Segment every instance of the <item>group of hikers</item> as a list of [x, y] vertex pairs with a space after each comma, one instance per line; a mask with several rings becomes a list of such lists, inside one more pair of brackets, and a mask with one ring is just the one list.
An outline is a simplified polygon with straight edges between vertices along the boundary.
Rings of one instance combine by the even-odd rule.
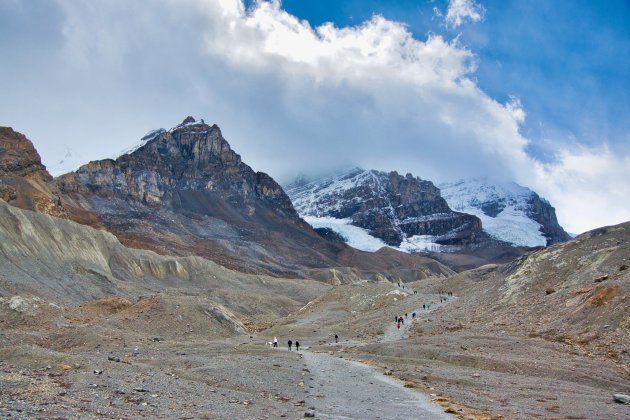
[[[293, 346], [295, 346], [295, 350], [299, 352], [300, 342], [296, 340], [294, 343], [290, 338], [287, 343], [288, 347], [288, 351], [291, 351]], [[276, 348], [278, 347], [278, 341], [277, 337], [273, 337], [273, 347]], [[338, 338], [339, 338], [337, 334], [334, 335], [335, 343], [338, 343]]]
[[[404, 319], [402, 315], [395, 315], [395, 322], [399, 330], [402, 324], [404, 326], [404, 320], [408, 318], [408, 313], [404, 313]], [[449, 297], [440, 296], [440, 303], [448, 302], [448, 298], [453, 296], [452, 292], [448, 292], [440, 291], [439, 294], [445, 294]], [[423, 304], [422, 306], [423, 310], [430, 310], [430, 304]], [[415, 319], [418, 314], [414, 311], [412, 314], [412, 319]], [[400, 281], [397, 286], [404, 288], [405, 286], [401, 286]], [[417, 294], [417, 291], [413, 290], [414, 295]]]

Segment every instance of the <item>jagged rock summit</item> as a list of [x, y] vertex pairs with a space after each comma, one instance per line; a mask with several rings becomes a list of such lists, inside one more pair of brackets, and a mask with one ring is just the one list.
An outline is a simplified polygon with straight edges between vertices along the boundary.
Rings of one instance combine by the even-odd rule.
[[[265, 173], [255, 172], [241, 161], [241, 157], [231, 149], [217, 125], [211, 126], [188, 116], [181, 124], [167, 131], [162, 129], [153, 131], [143, 138], [143, 143], [137, 149], [113, 159], [91, 162], [73, 173], [61, 176], [58, 181], [64, 192], [96, 193], [101, 196], [114, 196], [136, 200], [148, 205], [160, 205], [175, 209], [193, 205], [199, 210], [205, 204], [211, 205], [208, 199], [220, 199], [233, 207], [238, 206], [245, 209], [248, 216], [253, 216], [264, 201], [276, 211], [299, 224], [299, 219], [289, 199], [278, 184]], [[203, 192], [204, 197], [199, 196], [198, 192]]]
[[61, 202], [59, 192], [46, 168], [42, 163], [39, 155], [31, 141], [22, 134], [15, 131], [9, 127], [0, 127], [0, 198], [8, 203], [21, 208], [60, 217], [67, 217]]
[[342, 228], [344, 224], [364, 229], [370, 235], [381, 240], [388, 245], [416, 251], [439, 249], [441, 245], [458, 247], [474, 243], [482, 236], [481, 223], [477, 217], [452, 211], [433, 183], [408, 174], [403, 176], [395, 172], [384, 172], [355, 168], [350, 170], [309, 182], [302, 178], [287, 187], [287, 191], [300, 215], [315, 226], [339, 229], [341, 234], [353, 235], [352, 230]]

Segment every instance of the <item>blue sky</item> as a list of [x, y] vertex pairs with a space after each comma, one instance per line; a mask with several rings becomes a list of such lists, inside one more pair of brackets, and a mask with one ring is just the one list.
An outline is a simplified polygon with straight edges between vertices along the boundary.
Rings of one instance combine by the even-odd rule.
[[298, 0], [243, 2], [239, 0], [154, 0], [150, 2], [61, 0], [36, 1], [4, 0], [0, 2], [0, 47], [3, 52], [0, 73], [0, 124], [13, 127], [31, 138], [52, 174], [59, 174], [91, 160], [110, 157], [136, 144], [145, 133], [157, 127], [171, 128], [189, 114], [220, 126], [226, 139], [250, 166], [285, 182], [300, 172], [320, 173], [350, 165], [407, 173], [437, 182], [476, 177], [515, 182], [535, 190], [554, 204], [561, 224], [572, 233], [630, 220], [630, 75], [630, 9], [629, 1], [537, 0], [524, 1], [444, 0]]
[[445, 24], [436, 14], [435, 8], [445, 15], [449, 1], [389, 0], [283, 0], [283, 9], [316, 27], [329, 21], [340, 27], [360, 24], [375, 14], [406, 24], [415, 37], [422, 39], [430, 33], [439, 33], [451, 39], [459, 36], [461, 44], [476, 55], [478, 68], [474, 75], [479, 85], [488, 95], [501, 102], [507, 101], [512, 94], [519, 98], [528, 116], [521, 129], [532, 142], [527, 150], [542, 160], [553, 159], [553, 145], [560, 141], [570, 144], [576, 142], [595, 145], [605, 141], [627, 154], [630, 149], [630, 2], [626, 0], [594, 1], [590, 0], [482, 1], [476, 3], [484, 10], [482, 21], [453, 28]]

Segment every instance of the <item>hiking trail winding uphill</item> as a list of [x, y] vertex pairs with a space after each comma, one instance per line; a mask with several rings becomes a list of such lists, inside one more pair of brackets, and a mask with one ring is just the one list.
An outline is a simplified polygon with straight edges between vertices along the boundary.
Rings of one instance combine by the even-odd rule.
[[[334, 356], [330, 353], [306, 351], [302, 353], [305, 365], [304, 386], [309, 396], [307, 399], [317, 418], [328, 419], [371, 419], [388, 418], [409, 419], [413, 418], [434, 419], [447, 419], [452, 417], [444, 413], [443, 408], [431, 401], [427, 395], [408, 389], [401, 382], [387, 376], [370, 365]], [[430, 309], [417, 308], [415, 320], [410, 312], [405, 322], [398, 330], [395, 323], [386, 328], [382, 337], [377, 338], [376, 342], [392, 342], [407, 339], [411, 325], [423, 316], [455, 300], [455, 298], [450, 298], [445, 303], [431, 304]], [[361, 346], [375, 342], [371, 340], [363, 342], [345, 340], [343, 345]], [[329, 343], [334, 346], [339, 344]]]

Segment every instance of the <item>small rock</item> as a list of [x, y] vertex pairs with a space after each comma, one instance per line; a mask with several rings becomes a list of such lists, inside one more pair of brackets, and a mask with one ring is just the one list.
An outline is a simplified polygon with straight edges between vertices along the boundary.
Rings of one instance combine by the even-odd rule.
[[136, 387], [132, 389], [137, 392], [141, 392], [143, 393], [150, 392], [146, 389], [141, 387]]
[[103, 371], [101, 370], [94, 370], [93, 373], [97, 375], [99, 375], [103, 373]]
[[175, 354], [178, 356], [184, 356], [188, 353], [182, 352], [176, 352]]
[[112, 356], [108, 356], [108, 359], [109, 361], [113, 361], [118, 363], [122, 360], [118, 357]]
[[550, 287], [546, 289], [545, 292], [548, 295], [556, 292], [555, 288], [551, 287]]
[[315, 415], [314, 411], [308, 410], [310, 411], [305, 412], [304, 415], [305, 418], [314, 418], [315, 416]]
[[622, 394], [614, 394], [613, 396], [613, 400], [618, 403], [625, 404], [630, 404], [630, 395]]
[[153, 336], [152, 341], [157, 342], [163, 341], [164, 340], [160, 337], [154, 337]]

